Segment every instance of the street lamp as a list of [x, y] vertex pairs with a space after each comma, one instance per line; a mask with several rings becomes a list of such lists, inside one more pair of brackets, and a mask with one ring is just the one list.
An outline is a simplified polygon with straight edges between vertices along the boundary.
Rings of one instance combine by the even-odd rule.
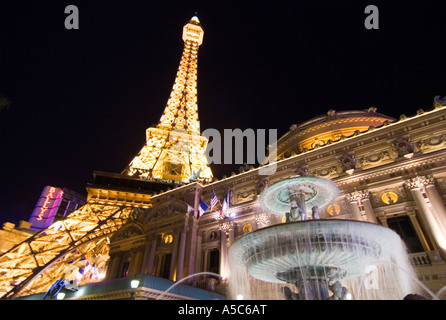
[[139, 285], [140, 281], [135, 279], [130, 282], [130, 286], [132, 290], [131, 295], [131, 299], [134, 300], [135, 300], [135, 293], [136, 289]]

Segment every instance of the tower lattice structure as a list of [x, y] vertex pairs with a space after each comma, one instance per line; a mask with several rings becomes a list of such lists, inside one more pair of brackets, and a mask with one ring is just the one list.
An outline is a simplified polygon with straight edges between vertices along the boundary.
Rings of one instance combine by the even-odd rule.
[[[19, 296], [47, 291], [57, 279], [75, 279], [77, 275], [82, 274], [80, 284], [101, 281], [105, 275], [107, 267], [109, 248], [108, 244], [111, 235], [130, 219], [135, 219], [141, 210], [134, 200], [139, 195], [133, 191], [126, 201], [105, 202], [93, 197], [85, 205], [9, 250], [0, 256], [0, 299], [10, 299]], [[193, 17], [183, 28], [184, 49], [172, 92], [158, 125], [147, 129], [147, 143], [124, 171], [122, 175], [163, 182], [186, 183], [191, 180], [208, 181], [212, 180], [212, 173], [207, 164], [205, 153], [208, 140], [200, 135], [197, 107], [197, 58], [198, 48], [202, 41], [204, 32], [197, 17]], [[84, 276], [88, 270], [89, 278]]]
[[212, 173], [208, 165], [205, 153], [208, 141], [206, 137], [200, 135], [200, 129], [197, 106], [197, 68], [198, 48], [202, 44], [204, 32], [197, 17], [195, 16], [184, 26], [182, 36], [184, 47], [180, 63], [171, 93], [164, 111], [157, 126], [148, 128], [146, 132], [146, 143], [138, 154], [123, 173], [128, 175], [150, 180], [164, 180], [182, 183], [192, 180], [203, 181], [212, 181]]

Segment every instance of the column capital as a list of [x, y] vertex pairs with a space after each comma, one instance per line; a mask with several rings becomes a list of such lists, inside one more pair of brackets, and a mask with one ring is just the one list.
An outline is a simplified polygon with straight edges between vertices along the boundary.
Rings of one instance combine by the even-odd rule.
[[404, 182], [404, 185], [411, 190], [416, 189], [421, 189], [425, 186], [432, 185], [434, 185], [435, 181], [435, 178], [431, 175], [428, 175], [424, 176], [419, 176], [409, 179]]
[[255, 219], [257, 223], [263, 223], [261, 224], [266, 225], [270, 222], [272, 215], [272, 214], [268, 212], [263, 212], [265, 213], [257, 214], [256, 213]]
[[367, 190], [356, 191], [349, 193], [348, 192], [345, 196], [345, 198], [349, 203], [354, 202], [359, 202], [364, 200], [369, 199], [370, 194], [369, 190], [365, 189]]
[[433, 175], [426, 175], [425, 177], [426, 181], [425, 184], [426, 186], [431, 185], [435, 185], [435, 179]]
[[405, 211], [407, 212], [407, 216], [412, 217], [416, 217], [416, 212], [414, 211]]
[[220, 222], [219, 226], [219, 230], [222, 231], [228, 232], [229, 230], [234, 229], [234, 221], [232, 220], [224, 220]]
[[377, 214], [377, 217], [379, 221], [380, 221], [383, 226], [388, 227], [387, 220], [387, 216], [385, 212], [381, 212]]

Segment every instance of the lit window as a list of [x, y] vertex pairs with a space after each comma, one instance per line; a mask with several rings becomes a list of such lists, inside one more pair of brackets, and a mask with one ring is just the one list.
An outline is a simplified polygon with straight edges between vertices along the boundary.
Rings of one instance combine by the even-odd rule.
[[396, 193], [392, 192], [385, 192], [381, 197], [382, 202], [384, 202], [386, 204], [393, 204], [397, 202], [398, 200], [398, 195]]
[[340, 206], [336, 204], [332, 204], [327, 207], [327, 211], [330, 216], [334, 216], [339, 215], [339, 214], [341, 211]]
[[173, 242], [173, 236], [170, 234], [165, 234], [163, 237], [163, 239], [165, 244], [169, 244]]
[[244, 234], [252, 232], [252, 225], [249, 223], [247, 223], [243, 225], [242, 229]]

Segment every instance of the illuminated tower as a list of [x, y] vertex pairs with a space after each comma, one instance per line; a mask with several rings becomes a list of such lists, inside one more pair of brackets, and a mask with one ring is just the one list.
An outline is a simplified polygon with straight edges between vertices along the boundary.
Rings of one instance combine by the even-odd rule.
[[186, 183], [191, 180], [212, 181], [212, 173], [208, 165], [205, 153], [208, 141], [206, 137], [200, 135], [197, 105], [197, 66], [198, 48], [202, 44], [204, 32], [197, 17], [195, 16], [184, 26], [182, 38], [184, 42], [184, 49], [174, 84], [165, 109], [157, 126], [148, 128], [146, 132], [146, 143], [123, 173], [128, 175], [150, 180], [164, 180], [177, 183]]
[[[110, 237], [125, 223], [139, 214], [141, 209], [145, 209], [151, 206], [150, 198], [153, 193], [173, 184], [182, 184], [192, 180], [205, 182], [212, 180], [212, 173], [207, 164], [205, 153], [208, 140], [200, 135], [197, 107], [196, 87], [197, 73], [197, 53], [204, 34], [197, 17], [193, 17], [183, 28], [184, 50], [170, 98], [157, 127], [147, 129], [147, 143], [122, 174], [95, 172], [95, 181], [87, 187], [89, 193], [87, 203], [49, 226], [43, 224], [44, 229], [0, 255], [0, 299], [10, 299], [17, 296], [47, 291], [57, 279], [77, 279], [79, 284], [100, 281], [104, 276], [107, 268]], [[50, 213], [50, 205], [62, 195], [50, 187], [36, 213], [36, 220], [40, 221]]]

